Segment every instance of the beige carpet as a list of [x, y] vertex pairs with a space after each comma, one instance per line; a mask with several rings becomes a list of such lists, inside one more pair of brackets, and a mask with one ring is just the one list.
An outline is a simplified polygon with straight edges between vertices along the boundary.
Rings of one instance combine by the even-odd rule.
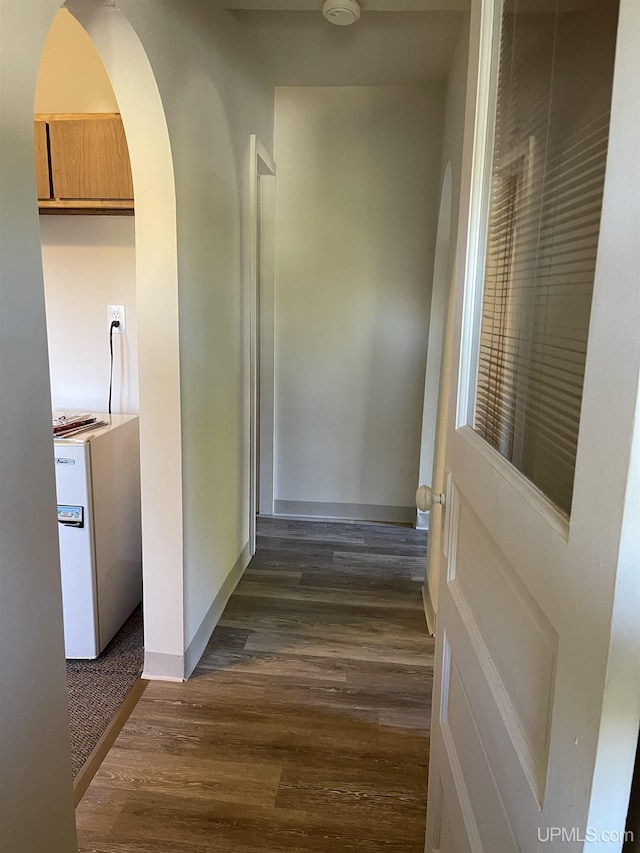
[[134, 611], [125, 624], [100, 656], [94, 661], [67, 660], [67, 681], [68, 687], [71, 749], [74, 779], [79, 772], [141, 673], [143, 665], [143, 629], [142, 610], [141, 606]]

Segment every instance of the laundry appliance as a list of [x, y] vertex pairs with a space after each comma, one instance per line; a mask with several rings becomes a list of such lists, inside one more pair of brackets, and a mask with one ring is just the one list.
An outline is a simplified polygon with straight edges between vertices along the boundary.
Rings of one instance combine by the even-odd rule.
[[54, 439], [54, 448], [64, 621], [65, 654], [67, 658], [93, 659], [98, 656], [140, 602], [142, 594], [139, 440], [138, 416], [124, 415], [97, 415], [98, 420], [107, 424], [69, 438]]

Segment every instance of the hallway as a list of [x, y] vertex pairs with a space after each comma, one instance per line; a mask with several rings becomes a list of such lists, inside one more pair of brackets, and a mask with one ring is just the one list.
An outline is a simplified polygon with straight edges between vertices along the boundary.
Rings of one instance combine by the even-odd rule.
[[425, 532], [402, 527], [263, 518], [258, 520], [258, 551], [231, 599], [195, 673], [186, 684], [151, 682], [76, 811], [80, 851], [99, 853], [233, 853], [293, 851], [423, 851], [434, 640], [427, 636], [421, 594], [425, 560]]

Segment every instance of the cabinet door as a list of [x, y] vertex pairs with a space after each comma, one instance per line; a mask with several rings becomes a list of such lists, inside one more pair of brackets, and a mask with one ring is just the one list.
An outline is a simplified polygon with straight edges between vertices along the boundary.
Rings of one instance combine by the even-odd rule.
[[38, 199], [47, 200], [51, 198], [51, 192], [47, 134], [47, 122], [42, 120], [34, 120], [35, 157], [36, 181]]
[[58, 199], [133, 200], [133, 189], [127, 144], [120, 115], [54, 119], [50, 121], [50, 140], [54, 197]]

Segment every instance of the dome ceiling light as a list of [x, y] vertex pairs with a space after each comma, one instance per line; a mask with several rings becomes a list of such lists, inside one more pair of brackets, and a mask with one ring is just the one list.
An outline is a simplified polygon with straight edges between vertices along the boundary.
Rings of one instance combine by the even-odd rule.
[[323, 16], [331, 23], [340, 26], [348, 26], [358, 21], [360, 17], [360, 6], [358, 0], [327, 0], [323, 3], [322, 12]]

